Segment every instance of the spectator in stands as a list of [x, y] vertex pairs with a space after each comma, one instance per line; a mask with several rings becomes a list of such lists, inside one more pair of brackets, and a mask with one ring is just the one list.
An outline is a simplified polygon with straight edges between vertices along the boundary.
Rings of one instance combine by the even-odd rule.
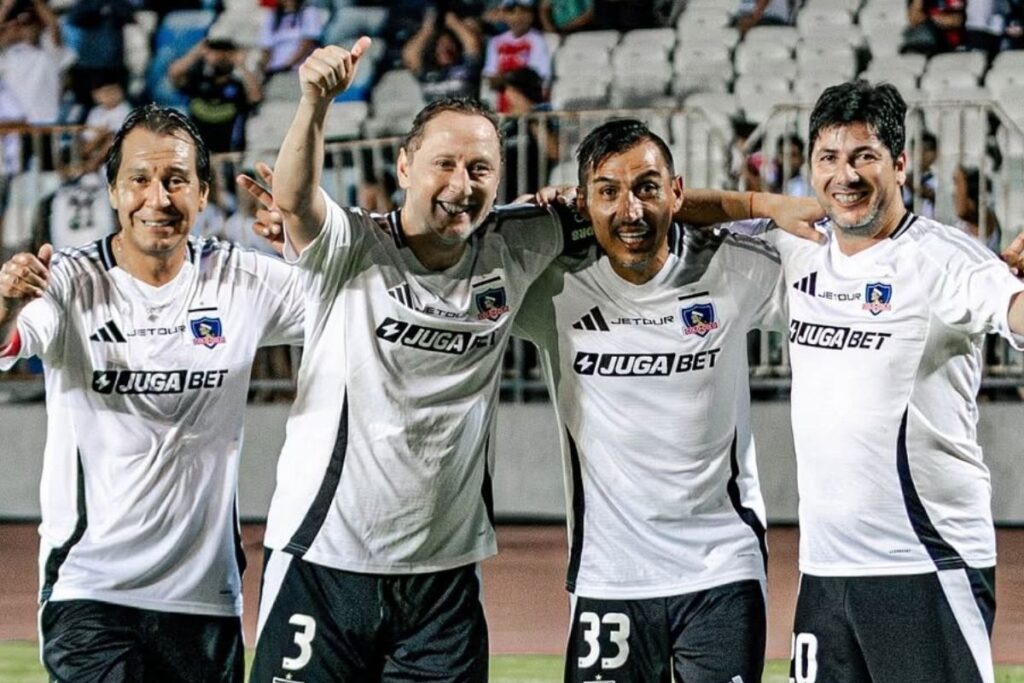
[[403, 63], [420, 81], [425, 98], [428, 102], [450, 96], [459, 97], [474, 97], [478, 96], [482, 61], [482, 37], [478, 26], [473, 22], [450, 11], [441, 15], [430, 7], [424, 14], [420, 28], [406, 44], [402, 52]]
[[[534, 0], [502, 0], [501, 5], [505, 22], [508, 26], [508, 30], [493, 37], [488, 41], [486, 57], [482, 74], [490, 80], [492, 87], [500, 87], [500, 74], [520, 68], [530, 67], [540, 75], [546, 85], [551, 76], [551, 56], [547, 45], [541, 32], [534, 28]], [[497, 106], [498, 112], [507, 113], [509, 105], [506, 97], [499, 95]]]
[[1006, 24], [1004, 34], [1005, 38], [1002, 48], [1008, 50], [1019, 50], [1024, 49], [1024, 0], [1008, 0], [1008, 5], [1005, 16], [1006, 18]]
[[931, 55], [955, 50], [964, 44], [965, 0], [910, 0], [908, 11], [908, 28], [904, 31], [901, 52], [917, 53]]
[[172, 84], [190, 98], [188, 108], [189, 114], [212, 153], [245, 150], [245, 122], [250, 111], [262, 98], [262, 87], [259, 76], [246, 66], [245, 51], [238, 49], [232, 40], [225, 38], [203, 40], [169, 67], [168, 76]]
[[[921, 136], [920, 185], [921, 202], [916, 212], [920, 215], [929, 218], [934, 218], [935, 208], [935, 193], [937, 181], [932, 167], [937, 158], [937, 137], [929, 131], [924, 131]], [[903, 198], [905, 206], [909, 209], [914, 210], [914, 195], [917, 170], [912, 169], [903, 188]], [[912, 150], [908, 160], [911, 164], [915, 163], [916, 155]]]
[[[981, 196], [982, 175], [977, 166], [961, 166], [956, 167], [953, 178], [954, 192], [954, 207], [958, 220], [956, 225], [965, 232], [977, 238], [996, 254], [1000, 254], [1001, 240], [1001, 227], [992, 207], [992, 183], [986, 176], [985, 180], [986, 200], [982, 205]], [[982, 234], [982, 223], [984, 223], [984, 234]]]
[[740, 0], [739, 6], [733, 16], [732, 23], [743, 34], [755, 26], [762, 25], [785, 25], [790, 23], [791, 12], [788, 0]]
[[326, 20], [323, 10], [315, 5], [304, 0], [280, 0], [276, 8], [265, 10], [264, 22], [261, 31], [260, 44], [263, 49], [262, 67], [266, 77], [275, 73], [296, 69], [319, 44]]
[[114, 70], [105, 75], [96, 74], [91, 92], [91, 107], [85, 121], [86, 130], [82, 134], [82, 155], [87, 164], [95, 158], [105, 155], [114, 134], [121, 126], [131, 110], [131, 106], [126, 100], [123, 83], [125, 73]]
[[790, 196], [800, 197], [813, 196], [813, 191], [804, 173], [805, 155], [804, 156], [805, 144], [802, 138], [796, 134], [789, 134], [778, 140], [775, 159], [775, 179], [773, 191]]
[[76, 247], [97, 241], [116, 230], [116, 216], [108, 201], [108, 185], [102, 169], [106, 153], [113, 140], [112, 134], [98, 138], [100, 144], [92, 155], [84, 158], [81, 164], [67, 165], [60, 168], [62, 183], [56, 191], [43, 198], [38, 207], [33, 226], [33, 251], [37, 252], [44, 243], [51, 243], [55, 251], [67, 247]]
[[77, 43], [77, 62], [71, 70], [71, 88], [83, 114], [93, 105], [92, 92], [101, 81], [106, 83], [110, 73], [119, 73], [125, 69], [124, 26], [134, 21], [135, 6], [128, 0], [78, 0], [67, 10], [66, 20], [79, 31], [80, 38]]
[[596, 20], [595, 4], [594, 0], [542, 0], [540, 7], [540, 21], [544, 31], [562, 34], [593, 28]]
[[531, 192], [547, 184], [547, 175], [541, 170], [553, 168], [559, 162], [558, 133], [557, 125], [553, 117], [542, 120], [529, 115], [550, 111], [551, 107], [544, 94], [544, 84], [539, 74], [531, 68], [526, 67], [503, 73], [500, 79], [499, 91], [503, 93], [508, 103], [507, 117], [503, 120], [502, 127], [505, 143], [504, 185], [505, 189], [504, 200], [510, 202], [519, 196]]
[[56, 16], [43, 0], [33, 0], [27, 5], [21, 5], [15, 0], [0, 0], [0, 75], [23, 111], [27, 122], [36, 125], [56, 124], [59, 120], [62, 91], [62, 74], [75, 60], [75, 53], [64, 45]]

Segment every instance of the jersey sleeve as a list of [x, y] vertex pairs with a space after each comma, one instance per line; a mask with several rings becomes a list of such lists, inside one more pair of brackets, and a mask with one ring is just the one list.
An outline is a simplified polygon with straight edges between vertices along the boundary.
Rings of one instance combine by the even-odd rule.
[[293, 345], [301, 344], [303, 340], [305, 314], [305, 291], [302, 271], [285, 263], [273, 256], [252, 252], [252, 256], [255, 260], [255, 270], [261, 289], [255, 308], [264, 318], [259, 346], [268, 346], [284, 344]]
[[67, 298], [70, 291], [70, 275], [58, 257], [51, 266], [48, 286], [43, 296], [36, 299], [25, 306], [18, 315], [16, 326], [20, 344], [16, 354], [0, 358], [0, 370], [9, 370], [17, 360], [37, 356], [50, 364], [59, 357], [59, 349], [63, 335], [63, 326], [66, 319]]
[[921, 243], [921, 248], [925, 281], [932, 296], [932, 311], [943, 323], [968, 335], [995, 333], [1007, 339], [1019, 349], [1024, 347], [1024, 337], [1012, 333], [1008, 321], [1009, 306], [1014, 295], [1024, 290], [1024, 283], [1013, 276], [1006, 265], [981, 244], [969, 236], [946, 226], [941, 226], [941, 230], [933, 231]]
[[361, 209], [340, 207], [321, 187], [326, 204], [327, 212], [321, 229], [317, 237], [298, 253], [287, 237], [287, 230], [285, 237], [284, 260], [313, 276], [314, 285], [324, 289], [333, 281], [341, 281], [345, 276], [355, 250], [359, 243], [360, 230], [368, 226], [370, 219]]

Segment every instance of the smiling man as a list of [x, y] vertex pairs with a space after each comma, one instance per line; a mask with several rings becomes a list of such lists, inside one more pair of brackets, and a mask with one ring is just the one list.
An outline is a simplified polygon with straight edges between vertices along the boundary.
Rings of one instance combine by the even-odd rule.
[[[503, 352], [528, 287], [558, 255], [575, 252], [578, 239], [589, 245], [591, 230], [568, 206], [493, 207], [501, 172], [501, 139], [495, 118], [476, 101], [449, 99], [431, 103], [417, 115], [400, 151], [397, 177], [407, 195], [400, 210], [384, 216], [338, 205], [319, 189], [324, 155], [323, 125], [332, 99], [346, 88], [370, 40], [361, 38], [350, 51], [334, 45], [315, 51], [300, 69], [301, 99], [276, 164], [272, 192], [286, 229], [285, 252], [305, 274], [308, 292], [307, 335], [296, 403], [288, 424], [265, 541], [268, 547], [252, 680], [380, 681], [484, 681], [487, 676], [488, 649], [477, 563], [496, 552], [492, 515], [490, 450]], [[738, 193], [708, 193], [693, 200], [692, 213], [701, 216], [747, 216], [750, 196]], [[808, 227], [800, 214], [793, 213], [793, 227]]]
[[[799, 477], [801, 582], [795, 624], [791, 679], [799, 683], [942, 681], [950, 683], [994, 681], [989, 636], [994, 614], [995, 539], [991, 515], [989, 474], [976, 438], [977, 395], [982, 369], [981, 341], [986, 333], [998, 333], [1019, 348], [1024, 339], [1024, 285], [982, 245], [959, 230], [907, 212], [900, 198], [906, 175], [905, 104], [895, 87], [857, 81], [825, 89], [810, 116], [811, 176], [817, 199], [828, 215], [824, 245], [769, 233], [783, 258], [784, 281], [778, 296], [788, 307], [793, 423]], [[1019, 266], [1020, 239], [1004, 257]]]
[[559, 259], [531, 288], [516, 321], [516, 332], [538, 344], [560, 427], [569, 501], [570, 557], [566, 586], [574, 596], [565, 680], [569, 683], [611, 679], [623, 683], [761, 681], [765, 642], [765, 513], [757, 478], [750, 424], [746, 332], [778, 320], [771, 301], [781, 270], [776, 250], [752, 237], [674, 223], [688, 203], [698, 203], [700, 192], [684, 191], [667, 144], [638, 120], [609, 121], [592, 131], [579, 146], [579, 211], [592, 225], [598, 247], [580, 259]]
[[0, 369], [9, 369], [17, 359], [39, 355], [46, 369], [47, 436], [41, 489], [40, 618], [42, 661], [53, 680], [82, 682], [135, 681], [235, 682], [244, 679], [244, 656], [241, 632], [241, 576], [244, 564], [238, 528], [236, 485], [250, 367], [258, 345], [296, 343], [302, 339], [303, 297], [292, 269], [279, 261], [217, 240], [189, 236], [207, 200], [211, 171], [206, 148], [192, 123], [178, 112], [151, 105], [132, 111], [116, 135], [106, 163], [110, 202], [117, 214], [119, 231], [96, 242], [54, 254], [47, 244], [36, 254], [16, 254], [0, 271]]

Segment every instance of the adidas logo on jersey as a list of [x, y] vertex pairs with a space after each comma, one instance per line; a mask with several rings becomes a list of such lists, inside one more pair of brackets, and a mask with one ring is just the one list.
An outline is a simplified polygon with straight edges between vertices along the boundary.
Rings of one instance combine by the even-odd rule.
[[599, 307], [595, 306], [585, 315], [576, 322], [572, 324], [572, 329], [595, 331], [609, 331], [609, 327], [602, 314]]
[[806, 294], [813, 296], [816, 294], [816, 287], [817, 273], [816, 271], [802, 278], [793, 284], [793, 288]]
[[105, 324], [88, 337], [92, 341], [99, 342], [126, 343], [126, 340], [116, 324], [113, 320], [109, 320]]

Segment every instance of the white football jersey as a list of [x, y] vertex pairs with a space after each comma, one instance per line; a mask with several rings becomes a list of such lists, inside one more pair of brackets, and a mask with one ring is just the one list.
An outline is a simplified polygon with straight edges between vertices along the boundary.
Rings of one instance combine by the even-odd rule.
[[[19, 357], [41, 356], [45, 368], [47, 432], [41, 488], [41, 596], [43, 600], [89, 599], [159, 611], [229, 616], [241, 614], [241, 572], [244, 561], [238, 534], [236, 483], [250, 368], [257, 346], [302, 341], [304, 298], [297, 272], [283, 262], [209, 238], [189, 238], [189, 256], [175, 280], [157, 289], [140, 282], [116, 265], [109, 236], [86, 247], [61, 251], [53, 260], [47, 293], [24, 308], [18, 318]], [[16, 357], [0, 358], [0, 369], [10, 368]]]
[[988, 567], [995, 563], [994, 533], [990, 507], [990, 480], [976, 436], [977, 395], [981, 378], [983, 334], [993, 331], [1015, 342], [1006, 322], [1010, 298], [1024, 287], [983, 244], [950, 227], [908, 212], [890, 238], [850, 257], [841, 253], [832, 234], [823, 246], [776, 231], [768, 235], [783, 257], [784, 281], [779, 297], [788, 302], [789, 345], [792, 365], [792, 419], [798, 465], [801, 571], [815, 576], [841, 576], [921, 573], [956, 567]]
[[754, 444], [750, 430], [747, 349], [747, 331], [762, 325], [775, 310], [771, 305], [781, 269], [775, 248], [759, 240], [743, 235], [672, 227], [669, 259], [652, 281], [634, 286], [615, 274], [606, 256], [573, 271], [553, 265], [532, 288], [517, 321], [516, 332], [538, 344], [560, 424], [571, 545], [567, 587], [578, 596], [605, 599], [638, 599], [685, 594], [741, 580], [765, 580], [765, 513], [757, 478]]
[[297, 398], [289, 419], [264, 541], [268, 547], [298, 555], [310, 562], [349, 571], [390, 574], [438, 571], [478, 561], [496, 552], [492, 522], [489, 446], [497, 405], [500, 369], [513, 318], [529, 285], [562, 250], [563, 240], [557, 210], [532, 207], [496, 209], [473, 235], [460, 262], [439, 273], [425, 269], [406, 245], [398, 211], [383, 217], [340, 206], [325, 195], [329, 211], [321, 232], [296, 262], [307, 273], [307, 330]]

